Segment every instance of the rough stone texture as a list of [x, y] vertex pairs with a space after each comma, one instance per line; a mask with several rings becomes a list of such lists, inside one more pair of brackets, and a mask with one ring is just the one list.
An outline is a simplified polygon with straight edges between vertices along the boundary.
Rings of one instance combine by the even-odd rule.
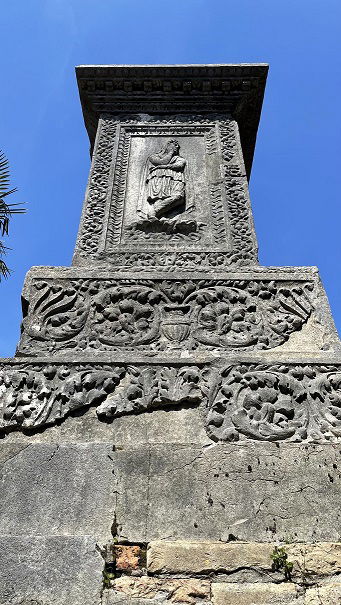
[[321, 587], [313, 588], [306, 590], [304, 605], [341, 605], [341, 583], [333, 583]]
[[123, 572], [129, 572], [137, 569], [140, 567], [141, 557], [141, 548], [138, 546], [133, 546], [115, 545], [115, 554], [116, 570]]
[[112, 444], [22, 444], [18, 442], [12, 444], [0, 443], [0, 457], [2, 481], [0, 495], [0, 506], [2, 513], [0, 517], [0, 534], [45, 536], [54, 535], [95, 535], [98, 541], [107, 542], [111, 535], [111, 528], [114, 518], [114, 485], [111, 460]]
[[147, 552], [147, 568], [149, 573], [190, 574], [227, 573], [243, 568], [253, 568], [270, 571], [272, 563], [271, 556], [273, 549], [273, 544], [243, 543], [236, 542], [227, 544], [210, 542], [193, 542], [177, 541], [169, 542], [161, 540], [150, 543]]
[[210, 597], [210, 580], [188, 579], [174, 579], [170, 578], [162, 579], [145, 576], [137, 578], [123, 576], [113, 581], [113, 589], [133, 598], [148, 598], [153, 599], [163, 593], [166, 595], [167, 600], [185, 603], [192, 605], [198, 600], [208, 600]]
[[103, 561], [96, 548], [96, 538], [89, 536], [80, 537], [62, 536], [50, 536], [40, 537], [27, 535], [23, 536], [0, 536], [0, 605], [101, 605], [101, 595]]
[[118, 536], [131, 542], [147, 542], [157, 539], [214, 540], [227, 541], [234, 538], [247, 541], [314, 541], [339, 540], [340, 515], [339, 462], [339, 445], [318, 445], [282, 444], [214, 445], [208, 446], [171, 444], [167, 445], [144, 446], [115, 451], [114, 456], [115, 475], [119, 486], [117, 510]]
[[112, 591], [114, 590], [108, 589], [110, 590], [104, 590], [103, 592], [101, 605], [158, 605], [165, 602], [165, 595], [160, 595], [159, 597], [151, 599], [145, 598], [140, 598], [128, 596], [123, 593]]
[[48, 430], [37, 432], [33, 434], [24, 434], [16, 431], [8, 434], [3, 438], [5, 443], [15, 443], [19, 442], [23, 444], [42, 443], [107, 443], [114, 442], [116, 446], [133, 447], [137, 444], [178, 443], [191, 443], [208, 444], [212, 443], [205, 430], [202, 414], [197, 407], [183, 407], [178, 409], [155, 410], [151, 413], [118, 417], [107, 422], [99, 421], [95, 408], [82, 411], [75, 416], [68, 416], [63, 423], [57, 426], [50, 426]]
[[288, 560], [294, 563], [293, 572], [299, 577], [303, 577], [307, 579], [312, 576], [331, 576], [341, 573], [341, 543], [335, 543], [321, 542], [323, 543], [287, 545], [285, 549], [288, 555]]
[[240, 584], [212, 583], [212, 604], [215, 605], [297, 605], [304, 605], [303, 597], [299, 597], [298, 591], [295, 585], [287, 583], [279, 584]]

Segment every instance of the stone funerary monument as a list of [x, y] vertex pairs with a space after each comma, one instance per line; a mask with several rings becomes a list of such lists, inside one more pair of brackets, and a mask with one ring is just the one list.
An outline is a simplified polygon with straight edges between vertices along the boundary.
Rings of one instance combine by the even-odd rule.
[[166, 601], [196, 605], [250, 605], [254, 604], [333, 605], [341, 602], [340, 486], [341, 416], [341, 351], [327, 300], [315, 267], [260, 267], [248, 190], [248, 185], [267, 72], [265, 64], [178, 66], [82, 66], [76, 69], [80, 96], [91, 145], [92, 163], [72, 268], [34, 267], [24, 284], [22, 334], [15, 358], [0, 360], [1, 444], [0, 605], [160, 605]]

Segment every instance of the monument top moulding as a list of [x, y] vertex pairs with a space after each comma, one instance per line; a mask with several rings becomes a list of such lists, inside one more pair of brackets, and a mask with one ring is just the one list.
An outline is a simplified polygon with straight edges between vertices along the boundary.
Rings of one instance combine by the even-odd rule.
[[214, 113], [225, 114], [238, 122], [245, 165], [248, 178], [250, 174], [268, 70], [268, 65], [264, 63], [252, 64], [241, 64], [191, 65], [83, 65], [76, 67], [76, 73], [86, 129], [88, 133], [92, 150], [94, 146], [99, 116], [104, 113], [119, 114], [135, 113], [162, 114], [201, 114]]

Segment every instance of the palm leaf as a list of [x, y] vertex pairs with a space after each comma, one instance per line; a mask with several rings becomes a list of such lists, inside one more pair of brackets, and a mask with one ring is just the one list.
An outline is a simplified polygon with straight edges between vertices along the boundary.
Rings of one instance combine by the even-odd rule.
[[[10, 219], [12, 215], [25, 213], [25, 210], [22, 205], [17, 203], [9, 204], [5, 201], [5, 198], [17, 191], [17, 188], [9, 189], [10, 177], [9, 164], [7, 159], [3, 152], [0, 149], [0, 234], [3, 236], [8, 234]], [[2, 277], [7, 278], [11, 272], [4, 261], [1, 257], [5, 255], [8, 248], [4, 244], [0, 239], [0, 282]]]

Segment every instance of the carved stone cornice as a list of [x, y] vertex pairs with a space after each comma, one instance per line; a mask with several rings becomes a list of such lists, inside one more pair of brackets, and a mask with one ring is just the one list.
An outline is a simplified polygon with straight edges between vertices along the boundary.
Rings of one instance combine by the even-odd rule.
[[104, 113], [119, 114], [136, 114], [147, 113], [152, 115], [159, 114], [206, 114], [218, 113], [230, 116], [238, 121], [245, 163], [248, 177], [250, 173], [268, 68], [267, 64], [223, 64], [221, 65], [180, 65], [150, 66], [128, 65], [78, 66], [76, 72], [85, 124], [88, 132], [92, 149], [94, 144], [99, 116]]

